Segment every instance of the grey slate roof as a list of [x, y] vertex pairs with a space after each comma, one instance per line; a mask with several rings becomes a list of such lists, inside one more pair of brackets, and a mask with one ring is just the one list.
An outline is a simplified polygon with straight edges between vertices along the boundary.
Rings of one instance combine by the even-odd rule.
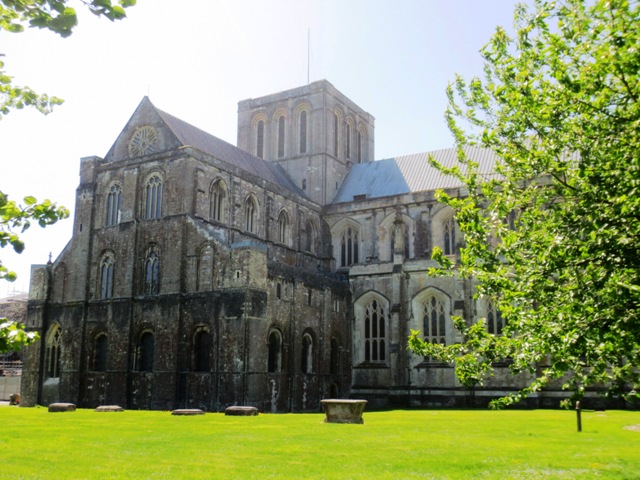
[[[459, 187], [464, 186], [457, 178], [443, 174], [430, 164], [428, 160], [431, 154], [436, 161], [448, 167], [458, 166], [463, 167], [457, 160], [455, 147], [441, 150], [397, 157], [354, 165], [347, 176], [332, 203], [352, 202], [355, 196], [364, 195], [368, 198], [373, 198], [405, 194], [409, 193]], [[489, 175], [494, 174], [496, 156], [492, 151], [476, 147], [465, 147], [465, 151], [468, 157], [478, 163], [480, 172]]]
[[181, 142], [186, 146], [190, 146], [234, 166], [296, 193], [300, 195], [304, 195], [300, 189], [292, 182], [280, 166], [252, 155], [225, 141], [218, 138], [166, 112], [154, 107], [166, 124]]

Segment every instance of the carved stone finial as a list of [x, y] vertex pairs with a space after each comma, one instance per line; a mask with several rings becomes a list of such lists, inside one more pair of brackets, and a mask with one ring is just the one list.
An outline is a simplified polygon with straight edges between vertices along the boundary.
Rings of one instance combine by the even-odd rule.
[[50, 251], [48, 260], [47, 265], [52, 265], [52, 254]]

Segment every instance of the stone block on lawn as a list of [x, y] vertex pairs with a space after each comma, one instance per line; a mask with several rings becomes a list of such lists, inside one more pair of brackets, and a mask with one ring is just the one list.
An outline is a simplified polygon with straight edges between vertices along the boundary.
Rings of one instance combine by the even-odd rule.
[[48, 406], [48, 411], [51, 412], [64, 412], [75, 411], [76, 409], [76, 405], [72, 403], [53, 403]]
[[256, 416], [260, 413], [256, 407], [248, 406], [230, 406], [225, 409], [225, 415], [230, 416]]
[[120, 406], [116, 405], [102, 405], [104, 406], [99, 406], [94, 410], [97, 412], [120, 412], [124, 411], [124, 408]]
[[350, 399], [325, 399], [321, 401], [326, 417], [324, 421], [326, 423], [338, 423], [363, 424], [362, 415], [367, 402], [366, 400]]
[[178, 409], [171, 411], [172, 415], [181, 416], [183, 416], [204, 415], [204, 411], [200, 409]]

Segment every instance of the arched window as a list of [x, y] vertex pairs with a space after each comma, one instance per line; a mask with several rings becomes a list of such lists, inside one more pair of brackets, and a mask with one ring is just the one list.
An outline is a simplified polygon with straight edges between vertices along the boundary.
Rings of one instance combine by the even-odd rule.
[[343, 232], [341, 236], [340, 245], [341, 250], [340, 265], [344, 267], [353, 265], [359, 262], [359, 254], [358, 231], [349, 225]]
[[213, 289], [214, 252], [212, 245], [205, 245], [200, 251], [198, 258], [198, 268], [197, 287], [198, 291], [209, 291]]
[[100, 299], [111, 299], [113, 295], [113, 277], [114, 263], [113, 258], [111, 254], [106, 254], [103, 258], [101, 262], [100, 271], [101, 286], [100, 287]]
[[107, 196], [106, 217], [105, 225], [110, 226], [118, 224], [120, 220], [121, 205], [121, 201], [122, 193], [120, 185], [115, 184], [111, 186], [111, 187], [109, 192]]
[[501, 311], [495, 307], [495, 305], [493, 301], [489, 299], [486, 304], [487, 306], [487, 315], [486, 320], [488, 333], [495, 335], [501, 335], [502, 333], [504, 324]]
[[364, 313], [364, 342], [365, 362], [382, 363], [386, 362], [386, 320], [384, 307], [375, 299], [365, 306]]
[[212, 184], [210, 195], [210, 219], [220, 222], [224, 222], [225, 218], [226, 200], [226, 189], [223, 180], [218, 180]]
[[161, 178], [157, 175], [153, 175], [147, 182], [145, 192], [145, 219], [159, 219], [162, 215], [162, 196], [163, 186]]
[[456, 252], [456, 234], [455, 232], [456, 228], [455, 221], [453, 216], [445, 221], [443, 225], [444, 241], [444, 255], [454, 255]]
[[290, 237], [289, 230], [290, 230], [289, 225], [289, 218], [285, 210], [280, 212], [278, 219], [278, 242], [289, 245], [289, 235]]
[[106, 334], [102, 333], [96, 337], [95, 342], [94, 348], [93, 369], [95, 371], [104, 372], [107, 368], [108, 344], [108, 338]]
[[144, 271], [144, 293], [148, 295], [157, 295], [159, 292], [159, 257], [153, 246], [148, 252], [145, 260]]
[[268, 340], [268, 372], [282, 372], [282, 337], [279, 331], [273, 330], [270, 334]]
[[338, 342], [336, 338], [331, 338], [330, 347], [330, 374], [339, 374], [339, 346]]
[[285, 153], [285, 117], [282, 115], [278, 117], [278, 147], [277, 151], [278, 155], [278, 159], [284, 157]]
[[146, 331], [140, 335], [137, 351], [137, 370], [141, 372], [153, 372], [155, 349], [155, 340], [152, 332]]
[[301, 110], [299, 118], [299, 150], [300, 154], [305, 154], [307, 151], [307, 110]]
[[212, 347], [212, 337], [208, 330], [203, 326], [201, 326], [196, 329], [193, 340], [193, 371], [206, 372], [211, 371]]
[[46, 364], [46, 378], [59, 378], [61, 370], [61, 357], [62, 335], [62, 330], [59, 324], [55, 324], [50, 330], [47, 336], [45, 356]]
[[306, 252], [315, 253], [315, 241], [316, 237], [315, 228], [311, 221], [307, 221], [305, 227], [304, 248]]
[[336, 158], [338, 157], [339, 149], [339, 116], [337, 112], [335, 112], [334, 115], [334, 154]]
[[400, 247], [403, 254], [404, 258], [409, 258], [410, 254], [409, 249], [409, 241], [408, 230], [405, 224], [403, 223], [400, 225], [394, 225], [392, 232], [391, 241], [391, 245], [392, 259], [395, 252], [396, 254], [396, 244], [397, 236], [400, 235], [400, 243], [398, 246]]
[[264, 158], [264, 121], [260, 120], [257, 124], [256, 141], [256, 156], [260, 158]]
[[257, 214], [257, 207], [255, 199], [253, 197], [249, 197], [245, 203], [245, 228], [247, 232], [255, 233], [256, 228]]
[[357, 134], [357, 161], [358, 163], [362, 163], [362, 139], [362, 135], [360, 131], [358, 131]]
[[446, 344], [446, 316], [443, 302], [432, 295], [426, 298], [426, 300], [423, 305], [424, 309], [423, 323], [424, 339], [427, 342], [431, 343]]
[[347, 122], [346, 129], [346, 135], [345, 156], [348, 160], [351, 156], [351, 125]]
[[313, 341], [312, 337], [309, 333], [305, 333], [302, 340], [301, 359], [301, 372], [307, 374], [313, 373]]

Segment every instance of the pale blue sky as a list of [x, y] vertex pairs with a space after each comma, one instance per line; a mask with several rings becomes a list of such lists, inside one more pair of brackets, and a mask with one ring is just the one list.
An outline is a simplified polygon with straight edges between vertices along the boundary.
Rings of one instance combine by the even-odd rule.
[[[2, 169], [0, 188], [15, 200], [31, 193], [39, 199], [50, 198], [73, 210], [80, 157], [95, 155], [104, 156], [145, 94], [158, 107], [235, 145], [237, 101], [307, 84], [307, 62], [310, 58], [310, 80], [326, 79], [376, 119], [375, 158], [379, 159], [453, 146], [442, 116], [446, 105], [445, 87], [459, 73], [468, 78], [482, 73], [482, 63], [478, 51], [500, 24], [511, 31], [515, 0], [237, 0], [231, 1], [195, 0], [138, 0], [138, 5], [128, 10], [128, 19], [115, 24], [80, 10], [80, 25], [71, 37], [63, 40], [48, 32], [32, 30], [21, 34], [0, 33], [0, 53], [5, 53], [5, 66], [16, 82], [65, 99], [65, 103], [46, 118], [34, 111], [12, 112], [0, 122]], [[13, 290], [28, 291], [29, 264], [46, 263], [49, 251], [56, 257], [71, 237], [71, 219], [45, 230], [35, 227], [25, 237], [28, 249], [19, 257], [4, 249], [0, 253], [1, 260], [20, 275], [15, 285], [0, 283], [0, 298]], [[310, 31], [310, 57], [306, 45]]]

